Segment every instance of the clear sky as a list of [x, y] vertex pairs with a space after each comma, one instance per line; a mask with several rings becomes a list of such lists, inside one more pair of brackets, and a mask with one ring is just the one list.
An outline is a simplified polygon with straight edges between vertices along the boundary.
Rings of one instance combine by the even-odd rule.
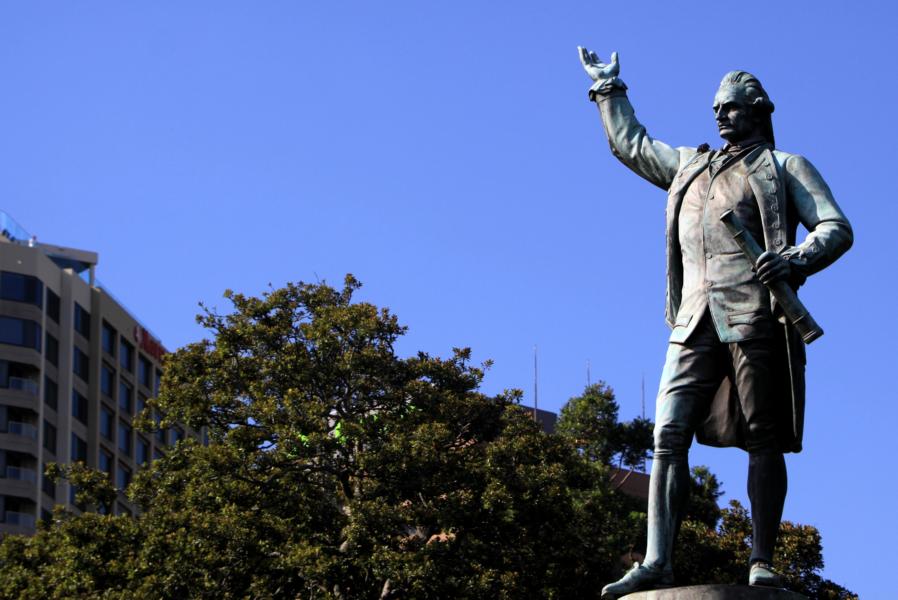
[[[737, 67], [757, 74], [775, 102], [774, 127], [779, 148], [807, 156], [820, 170], [855, 227], [856, 245], [843, 259], [808, 282], [802, 296], [827, 334], [809, 348], [806, 451], [789, 457], [790, 489], [785, 518], [818, 526], [824, 536], [826, 575], [869, 598], [885, 598], [893, 588], [896, 480], [887, 449], [898, 425], [895, 227], [898, 217], [896, 174], [896, 10], [891, 2], [616, 3], [514, 2], [156, 2], [8, 2], [0, 5], [0, 206], [41, 240], [99, 252], [99, 278], [172, 349], [203, 336], [193, 319], [199, 300], [225, 309], [224, 288], [255, 294], [292, 280], [339, 282], [350, 271], [366, 284], [359, 297], [392, 308], [411, 329], [400, 350], [449, 354], [453, 346], [472, 346], [477, 360], [495, 359], [483, 389], [523, 388], [532, 403], [534, 344], [539, 348], [539, 405], [555, 411], [586, 384], [586, 366], [616, 389], [624, 419], [639, 415], [642, 377], [651, 414], [668, 333], [664, 321], [664, 193], [630, 173], [610, 155], [575, 49], [584, 44], [604, 58], [617, 49], [637, 114], [653, 135], [674, 145], [719, 144], [710, 105], [721, 75]], [[722, 480], [728, 497], [746, 501], [744, 453], [695, 447], [692, 464], [707, 464]]]

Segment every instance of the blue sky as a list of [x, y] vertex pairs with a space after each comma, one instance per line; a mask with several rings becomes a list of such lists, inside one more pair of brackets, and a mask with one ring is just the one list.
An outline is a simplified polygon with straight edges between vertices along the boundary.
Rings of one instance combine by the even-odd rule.
[[[758, 75], [776, 104], [774, 123], [779, 148], [807, 156], [820, 169], [855, 228], [856, 245], [840, 262], [810, 280], [801, 296], [827, 334], [809, 348], [806, 451], [789, 459], [790, 490], [785, 517], [821, 528], [828, 576], [869, 598], [883, 597], [892, 586], [890, 539], [898, 537], [891, 505], [898, 491], [885, 447], [898, 421], [898, 393], [891, 377], [896, 369], [896, 167], [896, 9], [888, 2], [619, 3], [217, 2], [25, 2], [0, 4], [0, 205], [41, 240], [99, 252], [99, 278], [172, 349], [203, 336], [193, 319], [199, 300], [226, 309], [221, 293], [227, 287], [252, 295], [291, 280], [340, 282], [349, 271], [365, 282], [361, 297], [394, 310], [411, 329], [399, 350], [449, 354], [453, 346], [472, 346], [477, 360], [494, 359], [483, 390], [521, 387], [532, 402], [534, 344], [539, 347], [539, 405], [555, 411], [586, 384], [586, 366], [616, 389], [624, 419], [639, 414], [642, 378], [650, 414], [664, 355], [664, 194], [629, 172], [609, 154], [575, 46], [584, 44], [605, 58], [617, 49], [637, 114], [653, 135], [674, 145], [719, 144], [710, 107], [722, 74], [739, 67]], [[708, 465], [722, 480], [728, 497], [744, 501], [746, 458], [741, 452], [695, 447], [691, 462]]]

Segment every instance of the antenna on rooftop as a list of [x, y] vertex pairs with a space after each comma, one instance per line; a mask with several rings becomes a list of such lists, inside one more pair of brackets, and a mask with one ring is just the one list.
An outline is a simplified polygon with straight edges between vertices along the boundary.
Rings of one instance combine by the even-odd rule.
[[538, 400], [538, 373], [537, 350], [537, 345], [534, 345], [534, 410], [533, 414], [535, 422], [537, 420]]
[[641, 396], [642, 418], [644, 421], [645, 417], [645, 379], [644, 372], [642, 376], [641, 387]]

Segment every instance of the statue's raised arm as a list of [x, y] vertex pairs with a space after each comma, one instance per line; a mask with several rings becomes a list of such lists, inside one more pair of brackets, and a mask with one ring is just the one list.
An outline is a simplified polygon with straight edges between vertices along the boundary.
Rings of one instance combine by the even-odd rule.
[[649, 181], [665, 190], [669, 188], [680, 165], [695, 154], [695, 148], [674, 148], [649, 136], [644, 127], [638, 121], [626, 94], [627, 87], [619, 77], [620, 65], [617, 52], [612, 53], [610, 63], [604, 63], [596, 53], [578, 45], [578, 52], [581, 63], [587, 75], [595, 82], [589, 91], [589, 98], [598, 105], [604, 128], [614, 155], [633, 171]]

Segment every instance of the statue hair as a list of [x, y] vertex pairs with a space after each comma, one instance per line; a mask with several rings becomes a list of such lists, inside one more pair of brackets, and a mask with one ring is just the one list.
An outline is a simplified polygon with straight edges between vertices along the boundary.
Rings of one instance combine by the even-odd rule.
[[753, 75], [745, 71], [735, 70], [726, 74], [720, 83], [720, 87], [729, 86], [737, 86], [743, 89], [755, 114], [760, 120], [761, 135], [771, 144], [775, 146], [775, 141], [772, 123], [772, 117], [775, 107], [758, 79]]

